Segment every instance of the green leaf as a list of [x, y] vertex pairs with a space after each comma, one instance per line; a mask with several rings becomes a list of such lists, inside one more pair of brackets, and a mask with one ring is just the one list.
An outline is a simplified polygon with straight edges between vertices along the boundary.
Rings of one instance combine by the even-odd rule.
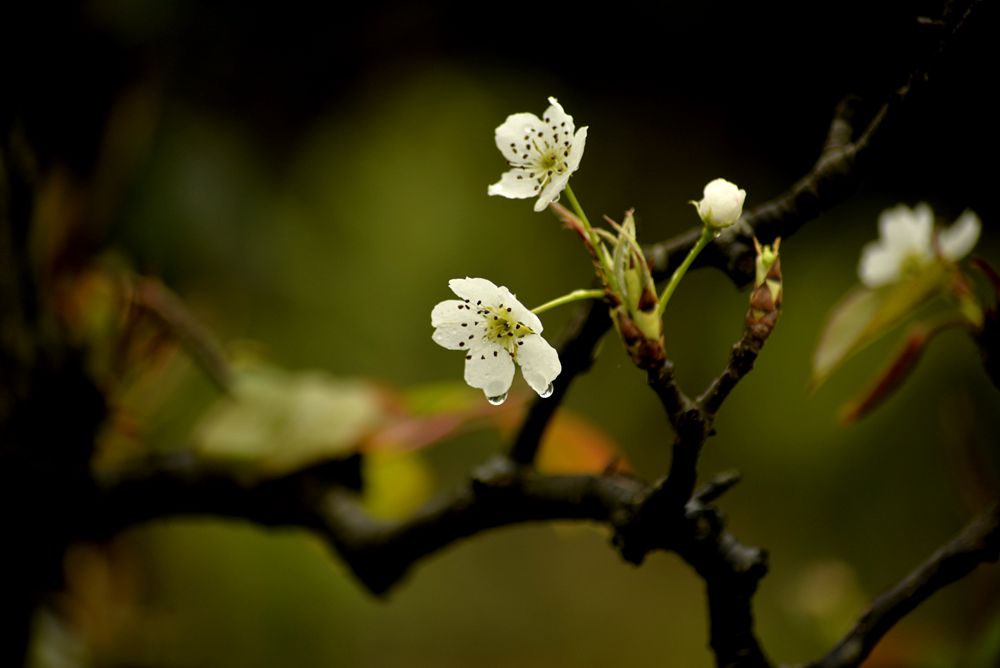
[[810, 387], [815, 388], [821, 384], [847, 359], [912, 315], [920, 306], [947, 287], [947, 274], [939, 264], [929, 266], [922, 272], [897, 283], [875, 289], [859, 287], [848, 294], [832, 311], [824, 327], [814, 355]]
[[293, 373], [274, 367], [258, 364], [241, 370], [233, 384], [232, 396], [223, 397], [207, 411], [196, 427], [194, 437], [200, 455], [215, 462], [241, 468], [252, 474], [265, 476], [280, 475], [323, 460], [348, 454], [356, 450], [362, 440], [381, 420], [383, 411], [376, 388], [366, 381], [336, 378], [320, 372]]

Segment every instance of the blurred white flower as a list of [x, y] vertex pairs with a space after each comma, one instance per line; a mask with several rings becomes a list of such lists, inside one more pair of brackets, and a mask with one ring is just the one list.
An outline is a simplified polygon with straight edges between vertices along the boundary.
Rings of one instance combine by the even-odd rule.
[[898, 281], [905, 275], [930, 264], [938, 257], [954, 262], [968, 254], [978, 240], [981, 226], [978, 216], [971, 211], [965, 211], [952, 226], [938, 231], [936, 246], [934, 238], [934, 216], [929, 204], [920, 203], [913, 209], [900, 205], [882, 212], [879, 219], [880, 238], [863, 246], [859, 265], [859, 276], [863, 284], [872, 289]]
[[705, 225], [717, 230], [721, 230], [734, 224], [740, 218], [746, 194], [745, 190], [739, 188], [734, 184], [722, 178], [717, 178], [707, 184], [703, 191], [703, 198], [699, 201], [691, 201]]
[[554, 97], [548, 97], [550, 104], [542, 120], [530, 113], [511, 114], [495, 131], [495, 143], [513, 169], [502, 174], [500, 181], [489, 186], [488, 193], [514, 199], [538, 197], [534, 207], [535, 212], [541, 212], [551, 203], [557, 200], [567, 184], [570, 176], [578, 167], [584, 150], [588, 128], [584, 127], [574, 132], [573, 118], [566, 113]]
[[543, 326], [537, 315], [522, 305], [505, 286], [497, 286], [484, 278], [467, 278], [449, 280], [449, 286], [460, 299], [445, 300], [432, 309], [431, 324], [435, 329], [431, 339], [447, 349], [464, 351], [466, 355], [465, 380], [471, 386], [483, 390], [490, 403], [501, 404], [506, 398], [514, 376], [515, 361], [520, 365], [525, 380], [540, 395], [547, 398], [552, 392], [552, 383], [562, 369], [556, 350], [540, 336]]

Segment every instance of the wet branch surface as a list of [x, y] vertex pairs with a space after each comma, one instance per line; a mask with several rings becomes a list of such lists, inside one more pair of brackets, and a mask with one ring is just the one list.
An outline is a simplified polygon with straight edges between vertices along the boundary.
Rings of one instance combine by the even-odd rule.
[[[669, 426], [662, 438], [673, 454], [668, 473], [652, 484], [614, 471], [601, 475], [550, 476], [532, 468], [544, 432], [575, 379], [591, 367], [597, 345], [611, 326], [605, 304], [595, 303], [580, 312], [560, 350], [563, 368], [550, 398], [533, 402], [508, 454], [487, 462], [459, 487], [436, 498], [404, 522], [385, 522], [369, 516], [358, 502], [362, 483], [358, 458], [327, 462], [270, 480], [247, 480], [209, 469], [193, 458], [154, 459], [112, 478], [67, 480], [60, 500], [72, 499], [73, 514], [56, 526], [63, 546], [76, 539], [102, 540], [136, 524], [183, 516], [215, 516], [248, 521], [260, 526], [305, 529], [323, 537], [369, 591], [381, 595], [392, 589], [423, 559], [463, 539], [500, 527], [553, 520], [575, 520], [604, 524], [612, 530], [612, 544], [626, 562], [638, 564], [652, 551], [674, 551], [704, 580], [710, 620], [710, 644], [718, 666], [772, 666], [754, 632], [753, 597], [768, 568], [766, 551], [742, 543], [728, 530], [715, 502], [738, 482], [737, 474], [722, 474], [698, 487], [699, 456], [714, 430], [714, 417], [740, 381], [751, 371], [764, 343], [748, 331], [733, 346], [728, 365], [695, 400], [678, 386], [668, 359], [646, 370], [649, 386], [659, 399]], [[874, 163], [880, 138], [926, 81], [949, 42], [955, 37], [978, 2], [950, 3], [940, 47], [875, 112], [859, 122], [860, 100], [848, 98], [838, 107], [816, 165], [786, 192], [746, 213], [741, 222], [710, 245], [694, 265], [719, 269], [740, 287], [753, 279], [754, 235], [764, 242], [792, 236], [802, 225], [850, 196]], [[897, 585], [875, 600], [846, 637], [824, 657], [809, 667], [857, 666], [892, 626], [931, 595], [986, 562], [996, 561], [1000, 552], [1000, 506], [978, 518]], [[23, 436], [14, 420], [0, 420], [0, 452], [10, 486], [3, 498], [16, 501], [18, 491], [46, 478], [43, 473], [19, 483], [10, 472], [22, 464], [13, 448]], [[701, 231], [697, 228], [645, 250], [658, 278], [667, 277], [684, 258]], [[94, 396], [77, 422], [59, 425], [65, 432], [85, 433], [91, 444], [100, 421], [86, 422], [88, 414], [103, 415], [104, 407]], [[0, 295], [22, 295], [25, 275], [0, 262]], [[0, 258], [14, 256], [18, 240], [13, 211], [0, 230]], [[24, 361], [10, 355], [19, 342], [3, 341], [1, 364], [24, 369]], [[14, 604], [35, 603], [39, 592], [25, 589]], [[63, 375], [83, 371], [69, 367], [53, 381], [72, 392]], [[18, 327], [30, 327], [22, 309], [16, 312]], [[24, 410], [19, 397], [3, 397]], [[1, 659], [18, 654], [5, 648]], [[95, 392], [85, 385], [80, 394]]]

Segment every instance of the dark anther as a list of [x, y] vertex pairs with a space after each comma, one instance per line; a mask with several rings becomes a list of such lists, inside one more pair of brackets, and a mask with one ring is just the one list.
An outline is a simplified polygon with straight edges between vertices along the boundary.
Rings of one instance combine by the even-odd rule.
[[472, 359], [472, 355], [471, 354], [466, 356], [466, 360], [470, 360]]
[[462, 328], [463, 327], [467, 327], [468, 323], [463, 323], [465, 322], [461, 323]]
[[506, 310], [507, 312], [511, 312], [512, 308], [511, 307], [507, 307]]
[[468, 338], [470, 340], [472, 340], [474, 337], [474, 335], [469, 335]]
[[523, 345], [523, 340], [520, 340], [516, 343], [518, 343], [518, 345]]
[[523, 176], [521, 175], [516, 176], [517, 180], [522, 180], [523, 178]]
[[480, 305], [481, 305], [481, 300], [477, 300], [477, 306]]
[[481, 355], [481, 360], [485, 360], [485, 355]]
[[494, 351], [493, 354], [494, 357], [497, 357], [498, 353], [497, 351]]
[[459, 342], [458, 346], [462, 347], [466, 344], [463, 342]]

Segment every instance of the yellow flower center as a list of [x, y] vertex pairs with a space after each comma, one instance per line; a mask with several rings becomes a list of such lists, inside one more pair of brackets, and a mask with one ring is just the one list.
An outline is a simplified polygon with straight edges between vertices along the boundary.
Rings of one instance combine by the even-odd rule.
[[512, 308], [502, 304], [498, 307], [484, 306], [477, 312], [485, 318], [486, 339], [501, 346], [516, 357], [516, 350], [524, 336], [535, 333], [531, 328], [511, 315]]

